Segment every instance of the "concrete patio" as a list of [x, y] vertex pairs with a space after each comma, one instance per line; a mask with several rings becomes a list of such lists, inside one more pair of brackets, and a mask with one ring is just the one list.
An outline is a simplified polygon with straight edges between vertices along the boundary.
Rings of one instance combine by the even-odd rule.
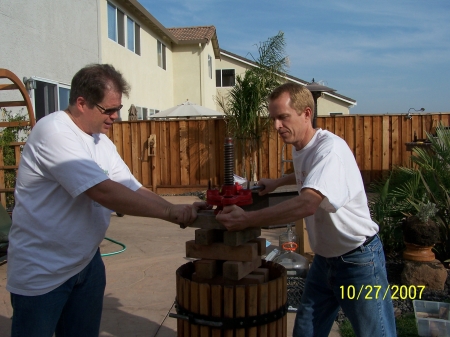
[[[107, 280], [100, 337], [173, 337], [177, 336], [176, 328], [177, 320], [168, 316], [169, 312], [175, 312], [173, 306], [176, 293], [175, 280], [175, 272], [179, 266], [188, 262], [185, 258], [185, 242], [194, 238], [194, 228], [181, 229], [175, 225], [161, 220], [128, 216], [118, 217], [113, 213], [110, 226], [105, 236], [126, 245], [126, 250], [122, 253], [103, 257], [106, 266]], [[9, 293], [5, 290], [7, 262], [0, 266], [0, 337], [10, 336], [10, 330], [12, 311], [10, 304]], [[274, 245], [278, 245], [278, 235], [286, 229], [283, 228], [267, 230], [263, 229], [261, 237], [265, 238]], [[101, 248], [102, 254], [118, 251], [123, 247], [104, 239]], [[200, 199], [193, 196], [171, 196], [165, 198], [174, 203], [191, 203]], [[292, 330], [295, 313], [288, 313], [287, 327], [288, 337], [292, 336]], [[330, 335], [334, 337], [339, 336], [336, 323]]]

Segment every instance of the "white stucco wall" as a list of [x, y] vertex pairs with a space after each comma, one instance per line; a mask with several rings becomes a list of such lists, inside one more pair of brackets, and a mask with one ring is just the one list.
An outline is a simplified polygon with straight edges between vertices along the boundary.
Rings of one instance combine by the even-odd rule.
[[173, 53], [174, 85], [174, 102], [173, 106], [181, 104], [187, 100], [198, 105], [202, 105], [201, 84], [203, 77], [201, 73], [202, 65], [202, 57], [203, 46], [198, 44], [191, 45], [182, 45], [174, 46]]
[[[108, 63], [112, 65], [121, 72], [130, 85], [131, 89], [129, 98], [123, 97], [122, 102], [124, 106], [121, 112], [121, 116], [123, 120], [128, 120], [128, 111], [131, 105], [153, 109], [163, 110], [173, 106], [173, 67], [172, 48], [171, 44], [158, 36], [143, 23], [118, 2], [109, 1], [114, 5], [120, 9], [127, 16], [140, 25], [140, 39], [141, 53], [139, 55], [116, 42], [108, 38], [107, 22], [107, 1], [101, 0], [101, 25], [102, 63]], [[160, 40], [166, 47], [166, 71], [158, 66], [157, 49], [157, 41]]]
[[74, 74], [86, 64], [99, 62], [99, 41], [97, 37], [98, 25], [98, 0], [81, 0], [73, 1], [51, 0], [0, 0], [0, 44], [1, 48], [0, 67], [5, 68], [15, 73], [19, 78], [35, 76], [65, 84], [69, 84]]
[[[188, 100], [193, 103], [215, 110], [215, 61], [212, 43], [206, 44], [198, 44], [178, 45], [173, 48], [174, 86], [174, 105], [178, 105]], [[212, 78], [209, 77], [208, 66], [208, 54], [212, 59]]]
[[349, 114], [349, 105], [351, 105], [347, 103], [347, 104], [336, 98], [325, 93], [321, 95], [323, 96], [318, 99], [318, 115], [330, 115], [330, 113], [336, 113]]
[[[202, 54], [202, 58], [203, 58], [202, 62], [203, 68], [202, 72], [203, 78], [203, 103], [202, 105], [206, 107], [211, 109], [216, 110], [216, 79], [215, 74], [216, 64], [217, 60], [215, 58], [213, 47], [211, 42], [204, 46], [204, 50]], [[208, 56], [210, 56], [212, 61], [212, 77], [209, 77], [208, 62]]]

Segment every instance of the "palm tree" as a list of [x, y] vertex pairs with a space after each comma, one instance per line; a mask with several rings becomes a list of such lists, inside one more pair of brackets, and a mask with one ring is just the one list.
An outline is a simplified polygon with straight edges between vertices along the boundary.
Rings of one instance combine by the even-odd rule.
[[257, 154], [260, 150], [259, 141], [263, 133], [267, 132], [270, 126], [270, 122], [267, 116], [267, 97], [274, 88], [281, 84], [283, 76], [286, 72], [288, 61], [284, 51], [285, 44], [284, 33], [280, 31], [278, 34], [259, 44], [258, 49], [258, 56], [254, 61], [256, 65], [254, 68], [246, 70], [243, 76], [238, 75], [236, 78], [236, 83], [226, 97], [220, 96], [217, 97], [217, 102], [226, 115], [227, 129], [228, 134], [235, 139], [235, 143], [240, 147], [240, 152], [242, 156], [240, 162], [242, 170], [240, 174], [244, 177], [248, 178], [248, 173], [246, 169], [246, 158], [250, 158], [250, 180], [257, 181]]

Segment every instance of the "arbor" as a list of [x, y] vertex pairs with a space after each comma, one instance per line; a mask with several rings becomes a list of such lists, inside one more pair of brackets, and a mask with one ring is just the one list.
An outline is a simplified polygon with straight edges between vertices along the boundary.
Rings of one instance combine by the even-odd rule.
[[[15, 188], [16, 178], [16, 171], [14, 166], [18, 165], [18, 157], [23, 149], [23, 144], [18, 147], [14, 146], [14, 143], [26, 142], [25, 141], [31, 129], [30, 125], [25, 124], [22, 126], [12, 126], [1, 128], [0, 135], [0, 155], [1, 157], [0, 162], [3, 163], [4, 169], [0, 174], [3, 180], [0, 184], [1, 188]], [[15, 113], [2, 107], [0, 110], [0, 120], [7, 122], [23, 122], [28, 120], [29, 116], [25, 113], [23, 109]], [[15, 200], [13, 192], [6, 192], [6, 209], [13, 209]], [[19, 155], [17, 152], [19, 150]]]
[[[262, 135], [271, 125], [270, 121], [267, 117], [267, 98], [273, 89], [282, 83], [288, 64], [288, 59], [285, 54], [285, 46], [284, 33], [280, 31], [279, 33], [258, 45], [258, 58], [253, 58], [256, 65], [254, 68], [246, 70], [243, 76], [238, 75], [236, 78], [236, 84], [226, 96], [227, 97], [219, 96], [216, 98], [219, 105], [226, 115], [227, 131], [229, 135], [235, 139], [235, 143], [239, 147], [241, 155], [240, 164], [241, 170], [240, 175], [254, 181], [257, 181], [257, 154], [260, 150], [260, 139]], [[245, 163], [247, 158], [250, 158], [250, 172], [247, 172]]]

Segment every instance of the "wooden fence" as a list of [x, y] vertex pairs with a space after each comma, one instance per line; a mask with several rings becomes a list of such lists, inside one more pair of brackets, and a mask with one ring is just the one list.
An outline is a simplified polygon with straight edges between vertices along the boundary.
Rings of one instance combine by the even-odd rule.
[[[221, 186], [224, 181], [224, 142], [226, 135], [226, 126], [224, 120], [213, 119], [209, 120], [134, 121], [114, 123], [108, 135], [113, 140], [120, 154], [134, 175], [143, 185], [160, 194], [171, 194], [203, 190], [208, 187], [208, 180], [215, 186]], [[410, 166], [411, 151], [407, 149], [406, 144], [412, 141], [415, 131], [418, 139], [426, 139], [426, 132], [434, 133], [434, 129], [441, 121], [445, 126], [450, 126], [450, 113], [414, 114], [410, 120], [404, 115], [348, 115], [324, 117], [318, 117], [317, 126], [335, 133], [346, 141], [353, 152], [366, 185], [388, 173], [395, 165]], [[281, 162], [282, 152], [285, 160], [291, 160], [291, 146], [283, 147], [283, 143], [274, 130], [262, 137], [256, 156], [257, 168], [256, 177], [278, 178], [282, 172], [288, 173], [292, 168], [292, 163], [285, 163], [284, 168]], [[15, 166], [5, 166], [1, 149], [0, 153], [0, 202], [6, 206], [6, 193], [10, 193], [14, 190], [6, 184], [4, 170], [16, 170], [20, 159], [20, 147], [24, 143], [13, 143], [16, 159]], [[239, 162], [241, 155], [236, 145], [235, 150], [235, 173], [239, 175], [243, 171]], [[248, 173], [250, 170], [250, 161], [248, 157], [245, 164]]]
[[[134, 176], [145, 186], [160, 194], [178, 193], [207, 189], [209, 179], [215, 187], [222, 185], [224, 180], [224, 142], [226, 135], [226, 126], [223, 120], [212, 119], [208, 120], [133, 121], [114, 123], [109, 135]], [[433, 133], [436, 126], [441, 122], [445, 125], [450, 125], [450, 113], [431, 113], [427, 114], [414, 114], [410, 120], [406, 115], [350, 115], [317, 117], [317, 126], [335, 133], [346, 141], [354, 154], [365, 184], [380, 178], [396, 165], [409, 166], [411, 153], [407, 150], [406, 143], [412, 142], [415, 131], [418, 139], [426, 139], [426, 132]], [[262, 137], [255, 159], [258, 164], [256, 175], [259, 177], [278, 178], [283, 170], [288, 173], [292, 164], [287, 162], [284, 168], [281, 162], [283, 143], [274, 130]], [[236, 174], [240, 174], [239, 154], [235, 146]], [[291, 160], [291, 145], [284, 149], [284, 159]], [[250, 161], [247, 157], [246, 167], [249, 172]]]

